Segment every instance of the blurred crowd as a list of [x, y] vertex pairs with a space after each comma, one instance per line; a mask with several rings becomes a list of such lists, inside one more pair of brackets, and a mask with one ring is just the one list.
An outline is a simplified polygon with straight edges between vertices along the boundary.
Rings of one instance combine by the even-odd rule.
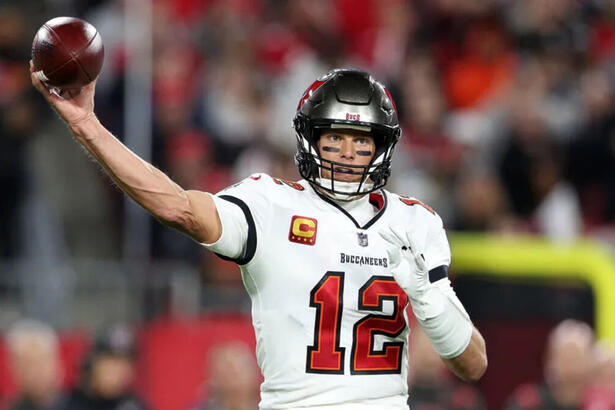
[[[64, 372], [70, 365], [61, 351], [61, 336], [49, 325], [38, 320], [24, 319], [13, 324], [4, 337], [8, 360], [0, 363], [10, 377], [4, 376], [0, 384], [0, 410], [146, 410], [152, 407], [145, 402], [152, 400], [151, 392], [139, 390], [140, 381], [148, 376], [142, 373], [147, 367], [139, 357], [137, 340], [134, 329], [123, 324], [113, 324], [99, 333], [77, 359], [77, 377], [70, 381]], [[232, 340], [212, 346], [207, 355], [206, 364], [196, 363], [197, 367], [201, 366], [201, 383], [192, 390], [183, 389], [188, 393], [174, 401], [193, 402], [183, 410], [256, 410], [258, 401], [259, 373], [253, 351], [244, 342]], [[7, 379], [14, 385], [13, 393], [7, 393]], [[152, 403], [154, 408], [169, 410], [159, 403]], [[168, 375], [162, 377], [182, 377], [182, 374]], [[166, 394], [170, 395], [179, 393], [170, 389]]]
[[[419, 326], [414, 326], [411, 335], [408, 383], [409, 387], [409, 404], [413, 410], [480, 410], [500, 408], [506, 410], [607, 410], [615, 408], [615, 345], [595, 341], [592, 329], [584, 322], [566, 319], [553, 328], [547, 338], [543, 362], [542, 380], [527, 380], [519, 386], [507, 386], [508, 397], [498, 398], [499, 402], [488, 403], [478, 387], [459, 381], [447, 368]], [[117, 324], [109, 327], [98, 335], [80, 358], [78, 377], [72, 383], [67, 383], [61, 360], [59, 336], [48, 324], [32, 320], [21, 320], [13, 325], [5, 336], [8, 357], [9, 373], [15, 385], [15, 392], [1, 401], [0, 406], [3, 410], [143, 410], [150, 408], [168, 410], [160, 403], [151, 402], [151, 392], [139, 388], [145, 366], [138, 353], [138, 344], [130, 327]], [[202, 378], [200, 384], [184, 390], [178, 402], [189, 403], [183, 410], [257, 410], [260, 379], [253, 351], [243, 341], [231, 340], [210, 346], [204, 363], [194, 365], [202, 367]], [[182, 377], [178, 374], [164, 377]]]
[[615, 345], [600, 342], [596, 343], [591, 328], [585, 323], [573, 320], [564, 320], [549, 335], [545, 352], [543, 373], [544, 381], [537, 383], [523, 384], [514, 390], [506, 405], [506, 410], [526, 410], [541, 409], [550, 410], [581, 409], [588, 410], [609, 409], [615, 407]]
[[[111, 326], [95, 338], [88, 350], [80, 359], [78, 378], [74, 383], [68, 383], [64, 375], [59, 336], [52, 327], [40, 321], [25, 319], [14, 324], [7, 332], [5, 336], [10, 373], [16, 386], [16, 394], [2, 399], [2, 410], [144, 410], [148, 408], [135, 392], [136, 367], [135, 362], [136, 357], [134, 335], [129, 327], [122, 325]], [[1, 390], [6, 391], [6, 379]]]
[[[568, 319], [561, 322], [551, 330], [546, 342], [543, 364], [542, 380], [530, 380], [510, 390], [509, 396], [489, 405], [479, 391], [473, 386], [461, 382], [452, 376], [419, 327], [413, 328], [410, 355], [410, 372], [409, 379], [410, 397], [409, 402], [412, 410], [480, 410], [490, 408], [500, 408], [506, 410], [594, 410], [615, 408], [615, 345], [595, 341], [593, 331], [586, 323], [572, 319]], [[514, 350], [511, 355], [517, 354]]]
[[[370, 71], [388, 86], [398, 106], [404, 133], [397, 150], [390, 189], [417, 197], [436, 208], [450, 230], [541, 233], [557, 241], [569, 241], [580, 235], [593, 235], [615, 243], [612, 227], [615, 216], [615, 146], [612, 140], [615, 127], [615, 4], [608, 0], [520, 0], [516, 1], [434, 0], [233, 0], [153, 0], [153, 161], [183, 187], [214, 192], [258, 170], [289, 179], [298, 177], [293, 161], [295, 142], [291, 121], [299, 96], [314, 79], [336, 66], [356, 66]], [[0, 176], [3, 185], [0, 256], [13, 257], [23, 252], [24, 228], [19, 226], [24, 201], [36, 186], [50, 197], [60, 230], [72, 254], [92, 256], [118, 254], [122, 222], [121, 194], [104, 184], [97, 183], [71, 168], [84, 166], [64, 159], [67, 150], [43, 143], [30, 147], [32, 139], [53, 132], [54, 145], [66, 137], [54, 118], [31, 91], [27, 71], [30, 40], [40, 23], [60, 13], [78, 15], [93, 23], [102, 34], [106, 49], [105, 65], [98, 83], [97, 114], [119, 138], [124, 139], [124, 73], [132, 55], [126, 50], [124, 0], [54, 1], [0, 2]], [[203, 254], [170, 230], [155, 228], [152, 239], [152, 257], [187, 259], [199, 264]], [[95, 250], [83, 250], [83, 231], [94, 228], [101, 234]], [[77, 209], [72, 198], [87, 195], [91, 199]], [[75, 184], [62, 187], [69, 176]]]

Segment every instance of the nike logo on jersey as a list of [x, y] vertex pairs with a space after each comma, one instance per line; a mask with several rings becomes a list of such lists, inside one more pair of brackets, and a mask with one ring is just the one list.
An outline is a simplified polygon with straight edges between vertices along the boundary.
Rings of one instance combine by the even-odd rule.
[[340, 253], [340, 263], [344, 264], [345, 263], [349, 263], [353, 264], [375, 266], [388, 267], [388, 262], [387, 258], [377, 258], [359, 255], [351, 255], [343, 253]]
[[317, 228], [317, 220], [313, 218], [294, 215], [296, 216], [292, 216], [288, 240], [292, 242], [308, 245], [314, 245], [316, 240]]

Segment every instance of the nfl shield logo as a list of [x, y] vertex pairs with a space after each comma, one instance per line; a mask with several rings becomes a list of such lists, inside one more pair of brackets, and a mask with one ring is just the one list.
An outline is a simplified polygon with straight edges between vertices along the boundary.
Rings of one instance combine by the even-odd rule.
[[358, 241], [359, 245], [363, 247], [367, 247], [368, 245], [368, 238], [367, 234], [362, 232], [359, 232], [357, 233], [358, 237]]

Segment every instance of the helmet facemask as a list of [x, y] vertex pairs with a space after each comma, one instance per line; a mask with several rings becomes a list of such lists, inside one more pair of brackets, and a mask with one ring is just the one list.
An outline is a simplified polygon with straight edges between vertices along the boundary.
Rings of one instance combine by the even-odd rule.
[[[398, 138], [397, 133], [390, 130], [381, 130], [377, 132], [370, 127], [347, 124], [340, 124], [334, 123], [327, 126], [316, 126], [302, 128], [311, 131], [308, 136], [297, 131], [296, 135], [298, 148], [295, 158], [301, 176], [314, 185], [318, 186], [322, 192], [336, 200], [345, 201], [350, 201], [381, 188], [385, 185], [390, 174], [391, 161], [393, 150]], [[332, 129], [345, 129], [365, 131], [374, 139], [375, 151], [369, 163], [365, 165], [356, 165], [323, 159], [317, 145], [319, 139], [322, 133]], [[361, 179], [355, 182], [339, 181], [333, 177], [341, 172], [338, 168], [349, 169], [352, 174], [361, 175]], [[323, 170], [329, 173], [329, 177], [323, 177]]]

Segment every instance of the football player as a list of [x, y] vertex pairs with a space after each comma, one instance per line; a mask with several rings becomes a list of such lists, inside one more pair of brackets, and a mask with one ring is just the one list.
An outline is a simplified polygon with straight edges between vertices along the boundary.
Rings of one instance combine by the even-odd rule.
[[162, 222], [181, 231], [224, 258], [234, 260], [241, 268], [243, 281], [252, 301], [252, 314], [257, 343], [256, 354], [264, 379], [261, 388], [260, 409], [407, 409], [407, 343], [409, 331], [405, 310], [407, 302], [438, 353], [460, 378], [471, 381], [479, 379], [487, 367], [485, 344], [456, 296], [446, 275], [451, 253], [440, 218], [427, 204], [383, 190], [389, 176], [394, 147], [401, 135], [396, 109], [388, 90], [364, 71], [338, 68], [314, 82], [301, 97], [294, 120], [298, 148], [295, 160], [303, 180], [294, 183], [263, 174], [255, 174], [215, 195], [182, 189], [164, 174], [132, 153], [102, 126], [92, 110], [95, 82], [64, 98], [50, 93], [34, 74], [31, 81], [69, 126], [75, 138], [97, 159], [121, 189]]

